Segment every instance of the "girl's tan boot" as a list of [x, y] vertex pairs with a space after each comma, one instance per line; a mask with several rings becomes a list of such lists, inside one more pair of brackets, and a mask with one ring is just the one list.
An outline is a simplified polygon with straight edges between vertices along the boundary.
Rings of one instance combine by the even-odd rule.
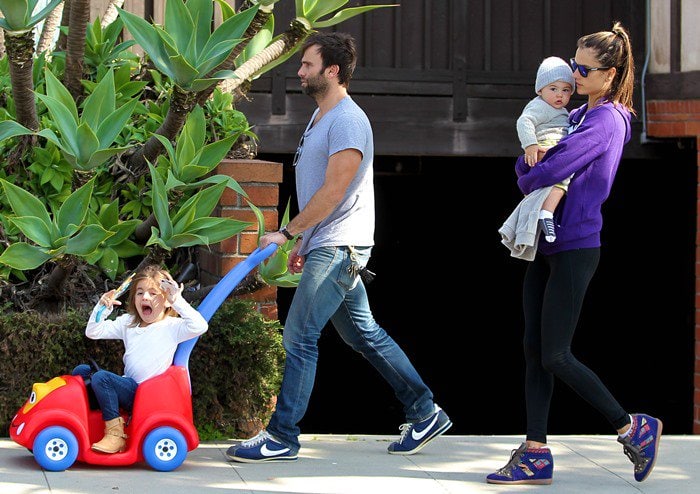
[[118, 417], [116, 418], [105, 422], [105, 435], [100, 441], [92, 445], [92, 449], [99, 452], [108, 453], [114, 453], [123, 451], [125, 447], [127, 435], [124, 432], [124, 421], [122, 417]]

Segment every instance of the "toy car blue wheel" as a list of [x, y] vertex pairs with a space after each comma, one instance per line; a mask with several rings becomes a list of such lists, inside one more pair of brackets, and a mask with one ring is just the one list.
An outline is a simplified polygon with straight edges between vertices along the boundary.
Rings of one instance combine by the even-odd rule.
[[51, 471], [62, 471], [72, 466], [77, 458], [78, 452], [78, 442], [75, 436], [71, 431], [64, 427], [58, 426], [51, 426], [41, 431], [35, 438], [32, 449], [35, 459], [40, 466], [46, 470]]
[[171, 427], [164, 426], [155, 429], [148, 434], [143, 444], [142, 452], [147, 463], [154, 469], [160, 471], [171, 471], [179, 467], [184, 461], [187, 455], [187, 443], [182, 433]]

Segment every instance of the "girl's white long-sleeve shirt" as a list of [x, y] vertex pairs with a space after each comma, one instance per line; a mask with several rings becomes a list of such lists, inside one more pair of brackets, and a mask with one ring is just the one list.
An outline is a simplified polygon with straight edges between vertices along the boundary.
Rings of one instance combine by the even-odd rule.
[[165, 372], [171, 364], [178, 344], [207, 332], [208, 323], [197, 310], [193, 307], [179, 295], [172, 306], [180, 317], [167, 316], [162, 320], [143, 327], [134, 324], [134, 317], [129, 314], [122, 315], [113, 320], [107, 319], [113, 309], [105, 308], [100, 322], [95, 321], [100, 304], [95, 306], [86, 327], [85, 334], [89, 339], [118, 339], [123, 340], [125, 348], [123, 359], [124, 365], [124, 376], [133, 378], [139, 384], [144, 381]]

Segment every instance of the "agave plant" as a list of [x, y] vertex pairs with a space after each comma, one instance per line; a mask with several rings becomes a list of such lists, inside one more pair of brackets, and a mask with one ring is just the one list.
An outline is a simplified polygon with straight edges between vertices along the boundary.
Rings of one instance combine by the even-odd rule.
[[[245, 127], [238, 129], [233, 133], [223, 139], [206, 144], [206, 125], [203, 107], [196, 106], [188, 118], [178, 137], [175, 148], [170, 141], [159, 135], [155, 135], [166, 150], [167, 155], [159, 155], [156, 170], [162, 171], [165, 176], [165, 193], [173, 190], [184, 191], [199, 188], [206, 185], [223, 183], [243, 197], [247, 197], [246, 193], [234, 179], [228, 176], [219, 174], [211, 175], [211, 171], [218, 165], [241, 135], [252, 135], [246, 120]], [[150, 230], [156, 223], [156, 216], [152, 214], [136, 229], [136, 238], [146, 238]]]
[[[284, 62], [297, 52], [304, 40], [316, 29], [331, 27], [351, 18], [376, 9], [390, 7], [395, 7], [399, 4], [390, 4], [361, 6], [341, 9], [349, 0], [295, 0], [296, 15], [285, 32], [275, 37], [266, 47], [243, 62], [234, 72], [234, 77], [226, 80], [222, 85], [222, 89], [228, 92], [232, 92], [239, 88], [243, 83], [252, 79]], [[244, 54], [249, 55], [254, 52], [250, 51]]]
[[177, 248], [199, 245], [208, 245], [219, 242], [239, 233], [249, 227], [249, 223], [226, 217], [211, 217], [210, 215], [216, 206], [227, 184], [222, 182], [203, 189], [192, 196], [178, 208], [171, 208], [168, 199], [165, 184], [156, 169], [149, 163], [153, 187], [152, 192], [153, 210], [158, 226], [151, 227], [151, 237], [145, 245], [156, 245], [166, 251], [170, 251]]
[[119, 17], [106, 26], [102, 25], [99, 18], [96, 18], [94, 22], [90, 25], [86, 33], [85, 54], [86, 69], [94, 70], [100, 78], [108, 67], [120, 66], [124, 65], [128, 66], [129, 61], [138, 62], [138, 57], [133, 53], [127, 50], [137, 42], [130, 40], [119, 42], [124, 26], [122, 21]]
[[113, 234], [98, 245], [92, 253], [84, 257], [87, 263], [99, 266], [102, 270], [111, 280], [115, 280], [116, 276], [125, 271], [124, 260], [145, 253], [144, 249], [129, 238], [141, 220], [135, 219], [122, 221], [119, 217], [119, 205], [117, 199], [108, 204], [104, 204], [97, 215], [90, 210], [87, 223], [98, 224]]
[[[219, 80], [232, 75], [229, 71], [209, 73], [226, 58], [245, 32], [257, 11], [257, 7], [250, 8], [227, 19], [212, 32], [210, 28], [213, 15], [213, 0], [171, 0], [166, 3], [164, 27], [154, 25], [127, 11], [118, 9], [124, 24], [158, 70], [169, 77], [173, 84], [170, 106], [164, 122], [156, 133], [171, 141], [181, 129], [187, 116], [196, 104], [197, 91], [203, 90]], [[146, 161], [154, 161], [162, 149], [160, 141], [155, 136], [129, 158], [129, 168], [138, 173], [145, 165]]]
[[66, 160], [79, 170], [90, 170], [105, 163], [108, 159], [130, 147], [111, 147], [114, 141], [130, 118], [139, 100], [134, 98], [117, 107], [113, 70], [109, 70], [85, 101], [80, 116], [74, 99], [69, 92], [50, 70], [45, 71], [47, 95], [37, 94], [37, 96], [46, 106], [58, 131], [58, 135], [51, 129], [42, 129], [38, 134], [53, 143], [60, 148]]
[[6, 218], [30, 241], [18, 241], [10, 244], [0, 257], [0, 263], [19, 270], [31, 270], [50, 260], [58, 260], [67, 255], [82, 257], [88, 256], [103, 242], [114, 234], [97, 223], [87, 223], [86, 219], [95, 179], [89, 181], [70, 195], [55, 214], [51, 214], [40, 200], [30, 193], [5, 180], [0, 179], [0, 184], [15, 216]]
[[[254, 6], [259, 7], [243, 36], [243, 40], [237, 45], [223, 62], [210, 73], [210, 75], [217, 71], [234, 69], [239, 58], [246, 59], [265, 48], [270, 41], [274, 30], [274, 17], [272, 13], [275, 5], [280, 0], [244, 0], [238, 11], [242, 11]], [[235, 15], [235, 10], [224, 0], [216, 0], [222, 12], [222, 16], [225, 20]], [[217, 85], [213, 84], [198, 93], [197, 100], [201, 106], [210, 97]]]
[[166, 191], [173, 189], [188, 189], [197, 188], [207, 184], [217, 184], [222, 182], [242, 196], [247, 197], [247, 195], [236, 181], [227, 175], [210, 175], [211, 171], [216, 167], [227, 154], [235, 142], [244, 134], [255, 137], [246, 121], [246, 127], [242, 128], [220, 140], [206, 144], [206, 125], [203, 108], [197, 105], [189, 116], [177, 139], [175, 148], [164, 136], [154, 135], [166, 149], [167, 157], [161, 154], [158, 159], [158, 163], [162, 168], [167, 169]]

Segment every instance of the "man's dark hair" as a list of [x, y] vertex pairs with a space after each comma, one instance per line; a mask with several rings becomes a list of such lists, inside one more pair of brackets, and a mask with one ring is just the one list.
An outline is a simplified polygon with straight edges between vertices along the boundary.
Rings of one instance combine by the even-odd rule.
[[323, 64], [323, 70], [333, 65], [337, 65], [339, 68], [338, 78], [341, 85], [348, 87], [356, 65], [356, 51], [354, 38], [348, 34], [335, 32], [331, 33], [325, 33], [319, 32], [311, 35], [306, 39], [302, 47], [301, 53], [303, 54], [309, 47], [317, 45]]

